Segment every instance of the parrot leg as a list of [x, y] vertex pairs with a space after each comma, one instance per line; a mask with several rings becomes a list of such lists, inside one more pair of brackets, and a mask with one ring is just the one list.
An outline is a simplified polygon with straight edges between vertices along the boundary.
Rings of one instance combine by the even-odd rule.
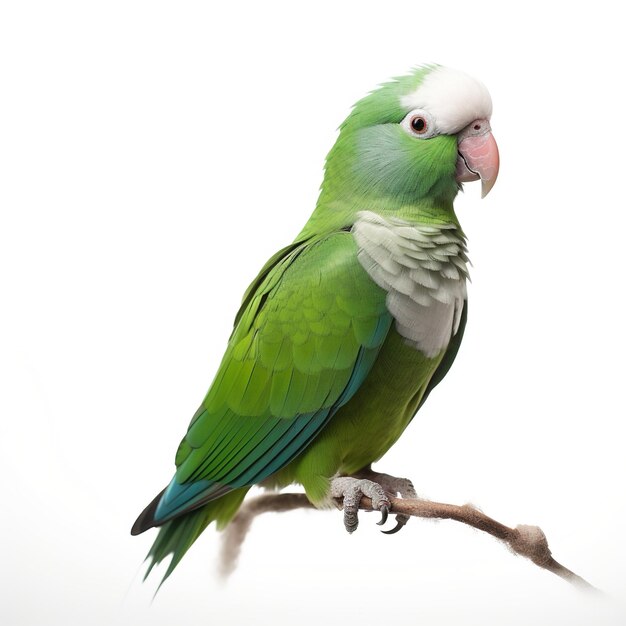
[[390, 506], [390, 503], [385, 491], [381, 485], [367, 479], [348, 477], [336, 477], [331, 480], [331, 496], [334, 498], [343, 498], [344, 522], [346, 530], [350, 533], [354, 532], [358, 525], [358, 510], [361, 498], [364, 496], [371, 498], [373, 508], [381, 512], [381, 521], [377, 523], [381, 525], [386, 522]]
[[[418, 497], [413, 484], [409, 479], [403, 478], [398, 478], [387, 474], [375, 472], [371, 468], [367, 468], [357, 473], [358, 477], [373, 481], [383, 487], [384, 490], [394, 496], [399, 495], [401, 498], [414, 499]], [[395, 534], [404, 527], [411, 517], [403, 513], [396, 516], [396, 525], [393, 529], [385, 531], [380, 531], [386, 534]]]

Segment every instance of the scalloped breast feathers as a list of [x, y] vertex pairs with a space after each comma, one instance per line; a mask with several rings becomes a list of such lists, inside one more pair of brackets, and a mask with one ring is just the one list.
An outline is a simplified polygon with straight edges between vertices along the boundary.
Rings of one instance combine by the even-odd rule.
[[454, 224], [415, 224], [396, 218], [384, 218], [374, 212], [364, 211], [359, 213], [352, 230], [358, 246], [358, 259], [373, 281], [387, 292], [386, 304], [396, 323], [396, 328], [409, 344], [421, 351], [429, 358], [433, 358], [446, 348], [453, 335], [457, 332], [467, 294], [466, 287], [468, 258], [465, 239]]

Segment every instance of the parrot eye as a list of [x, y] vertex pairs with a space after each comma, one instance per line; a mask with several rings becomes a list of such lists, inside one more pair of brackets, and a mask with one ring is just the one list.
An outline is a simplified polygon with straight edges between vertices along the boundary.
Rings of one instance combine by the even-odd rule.
[[424, 134], [427, 130], [428, 126], [426, 120], [421, 116], [414, 116], [411, 120], [411, 126], [412, 130], [418, 134]]
[[410, 112], [404, 119], [400, 125], [413, 137], [418, 137], [422, 139], [427, 139], [437, 134], [433, 118], [428, 112], [418, 109]]

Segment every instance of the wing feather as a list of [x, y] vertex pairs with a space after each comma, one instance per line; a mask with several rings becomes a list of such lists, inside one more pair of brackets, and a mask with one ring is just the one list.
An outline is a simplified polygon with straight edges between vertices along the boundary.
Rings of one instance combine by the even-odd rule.
[[369, 278], [357, 259], [356, 245], [351, 234], [342, 232], [285, 248], [268, 263], [246, 293], [223, 359], [214, 381], [178, 449], [176, 474], [155, 507], [152, 523], [158, 525], [197, 508], [229, 491], [262, 481], [295, 458], [317, 435], [337, 410], [354, 395], [369, 372], [387, 335], [392, 319], [385, 305], [385, 292]]

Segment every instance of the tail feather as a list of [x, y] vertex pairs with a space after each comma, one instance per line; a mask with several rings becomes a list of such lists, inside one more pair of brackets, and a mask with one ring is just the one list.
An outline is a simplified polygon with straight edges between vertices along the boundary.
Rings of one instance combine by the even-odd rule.
[[170, 555], [173, 555], [159, 587], [161, 586], [174, 570], [187, 551], [209, 524], [215, 520], [218, 530], [223, 529], [235, 515], [250, 487], [244, 487], [230, 492], [198, 509], [192, 511], [163, 524], [159, 529], [158, 535], [147, 556], [150, 561], [144, 580], [148, 577], [154, 567], [162, 562]]

